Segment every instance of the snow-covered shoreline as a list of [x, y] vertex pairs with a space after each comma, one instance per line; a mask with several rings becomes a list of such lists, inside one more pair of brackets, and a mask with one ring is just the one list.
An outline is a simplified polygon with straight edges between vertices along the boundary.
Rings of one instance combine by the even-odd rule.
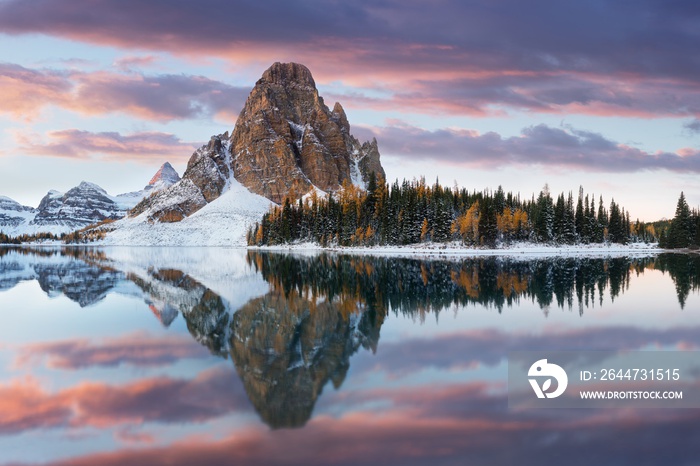
[[[500, 248], [492, 249], [467, 247], [458, 242], [442, 243], [424, 243], [400, 246], [341, 247], [337, 246], [325, 247], [312, 243], [270, 246], [244, 246], [240, 244], [204, 244], [200, 245], [186, 244], [135, 244], [103, 243], [99, 242], [67, 245], [55, 242], [31, 243], [20, 245], [0, 245], [1, 246], [28, 247], [54, 247], [127, 248], [212, 248], [245, 249], [254, 251], [305, 254], [313, 255], [327, 252], [345, 254], [405, 257], [473, 257], [496, 256], [527, 257], [602, 257], [647, 256], [671, 251], [658, 248], [657, 244], [634, 243], [626, 245], [616, 244], [598, 244], [555, 246], [532, 243], [519, 243]], [[689, 252], [684, 250], [672, 251], [673, 252]]]
[[491, 256], [529, 256], [540, 257], [563, 256], [622, 256], [659, 254], [667, 251], [658, 248], [657, 244], [633, 243], [625, 245], [615, 244], [562, 245], [558, 246], [532, 243], [519, 243], [499, 248], [493, 249], [466, 247], [458, 242], [448, 243], [424, 243], [400, 246], [333, 247], [323, 247], [314, 243], [306, 243], [272, 246], [249, 246], [248, 249], [261, 251], [307, 253], [330, 252], [364, 255], [396, 256], [403, 257], [427, 256], [464, 257]]

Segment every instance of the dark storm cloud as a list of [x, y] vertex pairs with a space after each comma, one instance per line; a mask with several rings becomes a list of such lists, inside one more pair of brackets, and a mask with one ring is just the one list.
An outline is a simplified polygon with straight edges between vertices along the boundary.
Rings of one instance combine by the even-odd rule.
[[[681, 149], [677, 153], [665, 152], [649, 153], [611, 140], [598, 133], [567, 128], [556, 128], [545, 125], [537, 125], [523, 129], [519, 136], [504, 137], [494, 132], [480, 134], [470, 130], [446, 129], [430, 131], [410, 126], [401, 125], [373, 129], [371, 133], [380, 140], [382, 153], [420, 160], [428, 159], [474, 167], [492, 168], [510, 165], [533, 165], [567, 167], [594, 172], [633, 172], [664, 169], [681, 173], [700, 172], [700, 152], [694, 149]], [[360, 135], [369, 136], [370, 130], [355, 130]]]

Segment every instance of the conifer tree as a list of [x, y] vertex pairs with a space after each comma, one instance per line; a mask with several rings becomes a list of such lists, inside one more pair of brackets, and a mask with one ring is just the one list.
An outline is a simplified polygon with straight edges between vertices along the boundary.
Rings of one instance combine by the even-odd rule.
[[694, 238], [694, 234], [693, 222], [691, 218], [691, 213], [683, 192], [681, 192], [677, 205], [674, 217], [672, 221], [669, 229], [666, 248], [684, 248], [689, 246]]
[[586, 224], [585, 226], [586, 219], [585, 210], [588, 209], [588, 202], [585, 203], [585, 209], [584, 208], [584, 194], [583, 187], [579, 186], [579, 192], [575, 214], [575, 225], [577, 240], [582, 241], [585, 234]]

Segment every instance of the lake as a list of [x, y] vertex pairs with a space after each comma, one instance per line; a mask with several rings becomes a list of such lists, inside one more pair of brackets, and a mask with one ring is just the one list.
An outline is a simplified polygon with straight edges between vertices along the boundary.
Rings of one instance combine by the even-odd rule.
[[696, 350], [700, 337], [700, 259], [697, 255], [672, 254], [626, 257], [565, 257], [399, 258], [331, 253], [278, 253], [219, 248], [74, 248], [0, 248], [0, 464], [103, 465], [278, 464], [523, 465], [536, 464], [605, 465], [700, 464], [700, 409], [511, 409], [508, 405], [508, 352], [520, 350]]

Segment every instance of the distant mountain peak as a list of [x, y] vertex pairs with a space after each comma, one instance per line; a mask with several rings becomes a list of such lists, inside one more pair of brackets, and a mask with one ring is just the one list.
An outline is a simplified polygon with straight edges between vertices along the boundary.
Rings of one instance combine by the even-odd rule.
[[81, 181], [81, 182], [77, 187], [72, 189], [87, 190], [92, 190], [97, 191], [101, 193], [106, 193], [106, 192], [103, 188], [98, 185], [97, 184], [85, 181]]
[[159, 182], [163, 182], [166, 184], [171, 185], [179, 181], [180, 177], [176, 170], [172, 166], [169, 162], [165, 162], [151, 179], [148, 184], [148, 186], [154, 186]]

